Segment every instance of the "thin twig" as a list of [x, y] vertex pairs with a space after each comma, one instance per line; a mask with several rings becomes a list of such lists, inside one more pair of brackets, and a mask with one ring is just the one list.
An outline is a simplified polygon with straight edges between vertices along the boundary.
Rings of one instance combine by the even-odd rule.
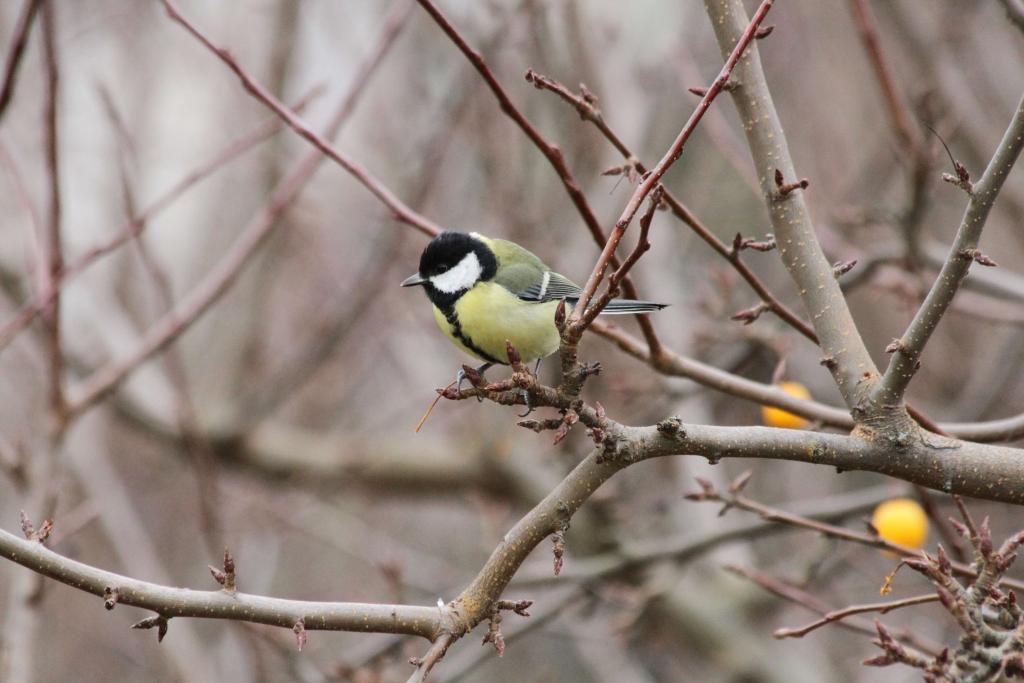
[[[38, 291], [53, 291], [63, 263], [58, 111], [59, 86], [59, 68], [56, 41], [56, 9], [54, 0], [43, 0], [40, 8], [42, 36], [43, 92], [42, 130], [47, 186], [47, 210], [43, 230], [44, 234], [39, 236], [35, 273]], [[61, 344], [60, 299], [56, 296], [42, 312], [44, 326], [43, 345], [47, 363], [46, 373], [48, 408], [44, 451], [39, 454], [40, 466], [28, 470], [29, 509], [41, 520], [53, 518], [60, 490], [61, 453], [68, 424], [64, 386], [64, 354]], [[7, 674], [14, 683], [33, 679], [32, 670], [38, 658], [40, 643], [39, 597], [43, 586], [35, 576], [12, 583], [3, 637], [8, 651]]]
[[[0, 329], [0, 352], [23, 330], [30, 324], [58, 293], [59, 289], [104, 256], [114, 252], [136, 236], [141, 235], [157, 214], [173, 204], [187, 191], [232, 161], [280, 131], [285, 126], [277, 116], [263, 122], [250, 131], [231, 141], [202, 165], [192, 170], [162, 193], [139, 213], [131, 217], [117, 229], [112, 237], [63, 264], [59, 279], [60, 287], [47, 292], [41, 292], [24, 303], [19, 309]], [[300, 112], [321, 93], [324, 88], [317, 86], [297, 101], [293, 108]], [[9, 156], [3, 151], [4, 160]]]
[[775, 0], [763, 0], [746, 28], [736, 42], [719, 73], [663, 157], [637, 187], [616, 223], [600, 256], [581, 293], [577, 306], [572, 311], [571, 326], [576, 328], [575, 335], [582, 334], [583, 328], [576, 327], [595, 293], [617, 247], [630, 223], [644, 200], [682, 153], [683, 148], [714, 99], [720, 94], [738, 62], [753, 40], [761, 23]]
[[[247, 226], [228, 252], [197, 286], [193, 288], [175, 307], [148, 330], [137, 348], [125, 358], [119, 359], [96, 371], [72, 391], [69, 413], [77, 415], [109, 393], [135, 369], [178, 337], [228, 290], [256, 250], [278, 225], [280, 216], [294, 201], [318, 168], [324, 156], [314, 149], [298, 162], [282, 179], [272, 193], [268, 202]], [[363, 63], [325, 130], [326, 138], [334, 137], [348, 118], [371, 76], [396, 38], [408, 15], [408, 9], [403, 0], [398, 0], [381, 30], [376, 47]]]
[[[37, 272], [41, 292], [57, 292], [60, 273], [63, 267], [63, 251], [61, 231], [61, 191], [58, 152], [59, 147], [58, 110], [58, 85], [59, 77], [56, 52], [54, 7], [50, 0], [44, 0], [42, 9], [44, 69], [45, 67], [44, 141], [48, 186], [48, 205], [46, 223], [46, 236], [43, 240], [43, 260]], [[47, 334], [46, 342], [49, 359], [50, 405], [54, 422], [54, 429], [60, 431], [65, 420], [64, 365], [60, 327], [60, 299], [56, 293], [42, 313]]]
[[825, 625], [843, 620], [847, 617], [859, 614], [875, 612], [885, 614], [894, 609], [940, 601], [938, 595], [931, 593], [898, 600], [849, 606], [845, 608], [828, 612], [822, 618], [801, 627], [793, 628], [781, 628], [774, 631], [773, 636], [777, 638], [801, 637]]
[[424, 683], [434, 666], [443, 658], [451, 644], [455, 641], [452, 633], [441, 633], [434, 641], [423, 657], [415, 659], [416, 670], [409, 678], [407, 683]]
[[914, 152], [921, 142], [920, 131], [911, 124], [912, 118], [900, 90], [896, 84], [886, 59], [877, 33], [876, 24], [870, 4], [867, 0], [849, 0], [850, 8], [885, 99], [889, 115], [892, 121], [893, 129], [900, 141], [907, 150]]
[[408, 207], [384, 185], [363, 165], [338, 150], [329, 140], [330, 135], [324, 136], [315, 132], [298, 116], [251, 76], [239, 63], [228, 49], [217, 46], [192, 22], [184, 16], [173, 0], [161, 0], [170, 18], [184, 27], [187, 31], [226, 65], [240, 80], [245, 89], [256, 99], [281, 117], [294, 131], [343, 168], [391, 210], [395, 219], [416, 229], [428, 236], [435, 236], [442, 231], [441, 227]]
[[[902, 557], [923, 558], [927, 557], [925, 551], [889, 541], [879, 535], [838, 526], [785, 511], [740, 495], [721, 492], [713, 488], [689, 495], [690, 499], [695, 500], [723, 503], [726, 509], [736, 508], [755, 513], [767, 521], [777, 522], [799, 527], [833, 538], [895, 553]], [[974, 565], [953, 561], [949, 564], [953, 572], [962, 576], [977, 577], [979, 572]], [[1001, 585], [1019, 590], [1024, 587], [1024, 581], [1004, 577]]]
[[[848, 429], [854, 428], [855, 422], [847, 411], [818, 402], [793, 397], [774, 385], [758, 382], [679, 354], [665, 347], [655, 358], [642, 341], [617, 326], [597, 320], [589, 329], [614, 344], [621, 350], [665, 375], [684, 377], [712, 389], [763, 405], [777, 407], [825, 425]], [[940, 423], [935, 433], [945, 433], [961, 439], [985, 443], [1012, 440], [1024, 434], [1024, 413], [1009, 417], [982, 422]]]
[[[563, 571], [559, 577], [554, 577], [546, 561], [542, 569], [518, 574], [511, 587], [522, 589], [549, 584], [559, 581], [589, 582], [596, 579], [619, 575], [637, 567], [644, 567], [667, 560], [676, 563], [688, 562], [725, 544], [741, 541], [759, 540], [769, 536], [799, 528], [759, 518], [723, 528], [716, 527], [701, 531], [687, 531], [674, 536], [659, 536], [625, 542], [608, 552], [574, 559], [567, 570]], [[893, 497], [894, 491], [888, 484], [871, 488], [794, 503], [793, 513], [807, 518], [833, 522], [870, 512], [880, 503]]]
[[[186, 365], [180, 349], [171, 347], [163, 359], [177, 402], [175, 413], [178, 429], [182, 436], [186, 451], [192, 459], [197, 485], [198, 510], [202, 535], [210, 552], [214, 555], [223, 545], [220, 530], [219, 510], [216, 504], [218, 489], [216, 461], [209, 442], [203, 436], [197, 410], [191, 395]], [[140, 215], [135, 202], [130, 169], [136, 165], [134, 141], [109, 91], [101, 87], [100, 95], [117, 135], [121, 149], [118, 160], [125, 216], [130, 220], [134, 216]], [[162, 314], [174, 308], [173, 290], [168, 274], [151, 252], [140, 235], [135, 235], [132, 241], [143, 265], [153, 283]], [[139, 226], [140, 232], [146, 228], [144, 223]]]
[[[736, 565], [725, 565], [727, 570], [751, 581], [772, 594], [799, 605], [811, 611], [826, 615], [832, 611], [830, 607], [810, 593], [757, 570]], [[938, 654], [939, 648], [932, 644], [924, 642], [910, 631], [903, 631], [893, 634], [897, 639], [922, 651], [933, 656]], [[844, 619], [836, 622], [838, 626], [861, 634], [875, 636], [876, 628], [869, 622], [858, 619]]]
[[648, 209], [640, 219], [640, 231], [635, 247], [625, 260], [619, 265], [609, 278], [605, 292], [592, 304], [581, 319], [585, 326], [589, 326], [619, 292], [619, 285], [627, 275], [629, 271], [650, 248], [649, 233], [653, 218], [662, 201], [663, 191], [660, 186], [651, 193]]
[[[697, 218], [695, 214], [665, 187], [663, 200], [674, 215], [731, 264], [768, 307], [773, 312], [788, 324], [811, 341], [817, 344], [817, 337], [811, 326], [775, 297], [764, 283], [728, 245], [721, 240]], [[649, 173], [647, 168], [606, 122], [594, 96], [590, 93], [578, 95], [550, 77], [531, 71], [527, 72], [526, 79], [539, 89], [550, 91], [575, 108], [583, 120], [591, 122], [641, 177]]]
[[2, 81], [0, 88], [0, 121], [2, 121], [12, 99], [26, 45], [37, 11], [44, 0], [25, 0], [15, 25], [9, 49], [5, 60]]

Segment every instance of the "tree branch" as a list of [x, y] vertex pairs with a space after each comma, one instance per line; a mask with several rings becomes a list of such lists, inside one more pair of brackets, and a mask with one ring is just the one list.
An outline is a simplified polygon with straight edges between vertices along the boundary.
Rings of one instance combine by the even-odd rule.
[[[607, 553], [576, 559], [558, 577], [554, 577], [548, 567], [545, 571], [520, 572], [511, 584], [513, 588], [520, 589], [551, 584], [559, 580], [585, 583], [600, 578], [618, 575], [635, 568], [666, 560], [678, 563], [686, 562], [728, 543], [744, 540], [758, 539], [797, 528], [778, 523], [778, 521], [763, 518], [723, 528], [712, 528], [702, 531], [689, 531], [673, 536], [660, 536], [623, 543]], [[893, 497], [895, 492], [888, 484], [876, 487], [799, 502], [794, 505], [794, 514], [810, 519], [831, 522], [868, 513], [880, 503]]]
[[298, 134], [309, 142], [322, 153], [342, 167], [391, 210], [396, 220], [406, 224], [429, 236], [435, 236], [441, 232], [442, 228], [406, 205], [375, 177], [368, 169], [333, 146], [329, 140], [333, 135], [322, 136], [314, 131], [298, 116], [251, 76], [237, 61], [227, 48], [218, 47], [193, 23], [182, 14], [173, 0], [161, 0], [170, 18], [180, 24], [205, 47], [216, 55], [240, 80], [243, 86], [253, 97], [276, 113]]
[[[734, 78], [741, 85], [730, 93], [740, 116], [768, 208], [780, 255], [797, 286], [828, 362], [828, 366], [847, 405], [852, 409], [866, 396], [868, 387], [865, 382], [877, 376], [877, 370], [858, 332], [830, 263], [825, 257], [816, 236], [801, 189], [784, 192], [775, 178], [778, 172], [784, 186], [797, 178], [784, 133], [763, 73], [757, 46], [752, 44], [743, 60], [737, 65]], [[705, 7], [723, 55], [728, 53], [743, 35], [748, 22], [742, 0], [705, 0]]]
[[434, 641], [426, 653], [422, 658], [416, 658], [410, 661], [416, 666], [416, 669], [406, 683], [424, 683], [433, 667], [443, 658], [450, 646], [455, 641], [451, 633], [441, 633]]
[[593, 332], [611, 342], [627, 354], [651, 366], [662, 374], [687, 378], [707, 387], [763, 405], [777, 407], [825, 425], [847, 429], [853, 428], [855, 424], [848, 411], [818, 402], [796, 398], [776, 386], [755, 381], [678, 354], [670, 349], [663, 348], [657, 356], [653, 356], [640, 340], [619, 327], [602, 321], [596, 321], [590, 326]]
[[[45, 73], [45, 96], [43, 116], [44, 144], [48, 185], [48, 204], [45, 235], [42, 239], [42, 256], [37, 274], [41, 292], [56, 292], [59, 288], [58, 281], [63, 268], [62, 209], [59, 157], [58, 93], [59, 75], [56, 44], [55, 8], [50, 0], [42, 2], [43, 58]], [[49, 399], [53, 422], [51, 428], [58, 434], [63, 431], [66, 420], [66, 399], [64, 391], [64, 362], [61, 344], [60, 311], [60, 298], [55, 294], [42, 312], [46, 333], [46, 345], [49, 358]]]
[[[791, 585], [762, 572], [736, 565], [726, 565], [725, 569], [739, 576], [746, 578], [770, 593], [801, 606], [811, 611], [824, 615], [834, 611], [828, 605], [809, 593], [795, 586]], [[938, 655], [939, 648], [923, 641], [910, 630], [894, 633], [896, 639], [931, 655]], [[867, 635], [875, 635], [878, 631], [871, 623], [858, 619], [847, 619], [836, 622], [841, 628]]]
[[[749, 47], [751, 54], [756, 55], [756, 47], [750, 46], [761, 23], [773, 5], [774, 0], [763, 0], [754, 15], [753, 19], [746, 24], [729, 51], [724, 51], [725, 63], [716, 78], [708, 88], [688, 120], [663, 157], [637, 187], [616, 223], [595, 266], [584, 287], [579, 300], [573, 311], [571, 327], [575, 328], [589, 304], [621, 239], [643, 201], [680, 156], [683, 148], [714, 99], [721, 93], [741, 58]], [[574, 334], [577, 338], [582, 333], [582, 329], [576, 329]]]
[[26, 45], [37, 10], [44, 0], [25, 0], [15, 25], [9, 49], [5, 60], [2, 81], [0, 88], [0, 121], [2, 121], [12, 99]]
[[[174, 309], [165, 315], [148, 330], [136, 350], [127, 357], [115, 361], [96, 371], [71, 392], [69, 412], [76, 416], [110, 392], [137, 367], [172, 342], [215, 303], [230, 287], [255, 252], [278, 224], [280, 216], [291, 205], [322, 162], [323, 154], [313, 149], [295, 165], [279, 182], [266, 205], [252, 220], [229, 250], [200, 283], [193, 288]], [[402, 27], [408, 14], [408, 7], [397, 4], [382, 29], [375, 48], [358, 70], [354, 79], [325, 130], [326, 137], [334, 137], [352, 112], [354, 104], [365, 89], [366, 84]]]
[[303, 621], [306, 630], [328, 630], [406, 634], [433, 639], [446, 628], [448, 617], [443, 609], [426, 606], [298, 601], [220, 590], [204, 591], [153, 584], [99, 569], [58, 554], [36, 541], [24, 539], [0, 529], [0, 555], [35, 572], [85, 592], [105, 598], [115, 591], [117, 604], [133, 606], [151, 610], [165, 618], [192, 617], [253, 622], [291, 629], [299, 620]]
[[[818, 402], [793, 397], [774, 385], [757, 382], [687, 357], [665, 348], [654, 358], [640, 340], [613, 324], [596, 321], [591, 326], [592, 331], [614, 344], [621, 350], [664, 375], [684, 377], [712, 389], [763, 405], [780, 408], [824, 425], [851, 430], [856, 424], [847, 411]], [[969, 441], [992, 442], [1013, 440], [1024, 434], [1024, 413], [1009, 417], [979, 422], [938, 423], [937, 427], [945, 434]]]
[[1004, 182], [1024, 147], [1024, 98], [1022, 98], [1004, 135], [981, 178], [973, 188], [964, 215], [945, 262], [925, 299], [902, 337], [892, 345], [893, 355], [883, 377], [871, 394], [871, 401], [878, 407], [899, 405], [903, 400], [907, 387], [920, 365], [920, 357], [928, 340], [951, 303], [971, 265], [981, 255], [977, 248], [986, 220]]
[[804, 626], [795, 628], [781, 628], [774, 631], [773, 636], [780, 639], [794, 637], [802, 637], [815, 630], [828, 624], [837, 622], [854, 615], [875, 612], [885, 614], [895, 609], [940, 601], [937, 594], [931, 593], [898, 600], [849, 606], [845, 608], [828, 612], [821, 618]]
[[[817, 338], [813, 328], [788, 307], [776, 298], [764, 283], [741, 259], [739, 253], [732, 250], [698, 219], [696, 215], [663, 185], [665, 203], [676, 217], [690, 228], [713, 249], [730, 263], [773, 313], [811, 341], [817, 344]], [[563, 85], [551, 78], [531, 70], [526, 73], [526, 80], [539, 89], [552, 92], [575, 108], [583, 120], [591, 122], [623, 157], [627, 164], [643, 177], [649, 170], [635, 155], [607, 123], [597, 105], [597, 98], [591, 93], [576, 95]]]
[[858, 30], [867, 52], [886, 103], [894, 132], [905, 149], [914, 154], [921, 143], [920, 130], [911, 124], [912, 118], [901, 92], [897, 86], [884, 56], [877, 33], [875, 20], [870, 4], [867, 0], [848, 0]]
[[[442, 391], [446, 398], [458, 400], [479, 396], [504, 405], [525, 405], [522, 389], [529, 393], [532, 406], [572, 410], [583, 424], [593, 430], [600, 448], [578, 467], [583, 469], [592, 457], [599, 467], [614, 458], [622, 467], [640, 460], [671, 455], [701, 455], [714, 462], [724, 458], [780, 459], [835, 467], [842, 471], [869, 471], [890, 476], [931, 489], [989, 500], [1024, 504], [1024, 470], [1020, 466], [1020, 449], [962, 441], [916, 431], [876, 433], [869, 427], [860, 424], [851, 435], [817, 433], [766, 427], [728, 427], [684, 424], [674, 417], [652, 426], [630, 427], [618, 423], [562, 390], [540, 385], [531, 374], [516, 371], [512, 379], [459, 392], [451, 388]], [[588, 476], [595, 487], [614, 473], [599, 468], [578, 476]]]
[[[14, 338], [34, 320], [59, 293], [62, 287], [105, 255], [112, 253], [141, 233], [156, 215], [171, 205], [187, 191], [229, 162], [276, 134], [284, 125], [278, 117], [272, 117], [229, 143], [206, 162], [188, 173], [159, 196], [140, 212], [123, 223], [115, 232], [114, 236], [63, 264], [60, 274], [59, 287], [37, 294], [23, 304], [19, 309], [0, 329], [0, 351], [6, 348]], [[318, 85], [292, 106], [297, 111], [301, 111], [323, 90]]]

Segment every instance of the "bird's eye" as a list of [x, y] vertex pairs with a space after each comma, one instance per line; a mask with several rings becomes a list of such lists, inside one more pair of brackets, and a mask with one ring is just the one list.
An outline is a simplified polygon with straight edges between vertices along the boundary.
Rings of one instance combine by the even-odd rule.
[[442, 273], [446, 272], [449, 268], [450, 267], [444, 264], [442, 264], [437, 267], [437, 271], [439, 274]]

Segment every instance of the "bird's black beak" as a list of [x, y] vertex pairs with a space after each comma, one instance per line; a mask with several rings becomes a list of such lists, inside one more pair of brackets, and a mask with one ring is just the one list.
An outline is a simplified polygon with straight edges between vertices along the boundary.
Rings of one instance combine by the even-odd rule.
[[422, 277], [418, 272], [402, 281], [401, 286], [403, 287], [407, 287], [420, 285], [424, 285], [427, 281], [427, 279]]

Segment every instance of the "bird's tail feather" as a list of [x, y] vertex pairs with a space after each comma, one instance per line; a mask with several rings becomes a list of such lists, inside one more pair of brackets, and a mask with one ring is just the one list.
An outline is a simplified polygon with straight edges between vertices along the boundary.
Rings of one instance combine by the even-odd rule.
[[[658, 303], [640, 300], [612, 299], [602, 311], [602, 314], [614, 315], [631, 314], [640, 314], [658, 311], [668, 306], [668, 304]], [[569, 300], [569, 302], [574, 304], [575, 300]]]

